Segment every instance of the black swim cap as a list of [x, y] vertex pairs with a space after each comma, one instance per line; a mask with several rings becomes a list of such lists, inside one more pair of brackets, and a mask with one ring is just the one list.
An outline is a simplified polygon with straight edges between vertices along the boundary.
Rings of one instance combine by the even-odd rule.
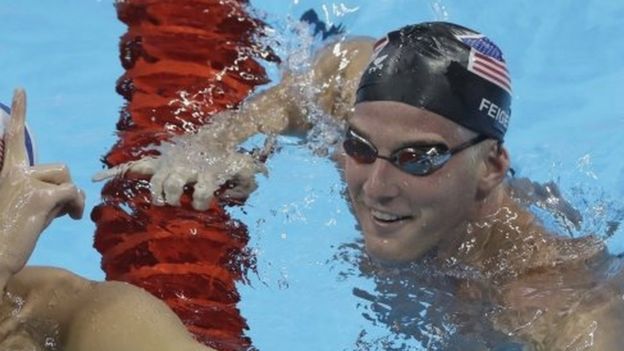
[[390, 33], [375, 44], [374, 53], [370, 63], [364, 72], [357, 91], [356, 103], [368, 101], [397, 101], [428, 110], [443, 116], [469, 129], [492, 138], [502, 141], [506, 131], [511, 113], [511, 82], [501, 50], [488, 38], [477, 32], [458, 25], [442, 22], [430, 22], [405, 27]]

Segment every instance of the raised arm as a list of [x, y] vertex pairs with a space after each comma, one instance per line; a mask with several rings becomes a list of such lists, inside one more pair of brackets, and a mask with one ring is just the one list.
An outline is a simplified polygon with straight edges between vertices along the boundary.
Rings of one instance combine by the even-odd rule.
[[209, 124], [201, 129], [199, 133], [210, 133], [214, 130], [228, 129], [233, 144], [238, 144], [254, 134], [259, 132], [267, 134], [288, 134], [301, 135], [311, 127], [307, 115], [310, 106], [319, 107], [326, 115], [342, 120], [348, 117], [352, 109], [355, 97], [355, 93], [361, 74], [371, 55], [373, 40], [365, 36], [332, 43], [320, 49], [313, 59], [310, 70], [302, 73], [286, 71], [278, 84], [247, 99], [238, 110], [229, 111], [216, 115]]
[[307, 118], [311, 109], [318, 109], [328, 116], [341, 120], [348, 118], [352, 111], [356, 88], [362, 71], [367, 64], [372, 51], [373, 39], [361, 37], [328, 44], [317, 53], [308, 72], [286, 72], [279, 84], [254, 95], [242, 103], [239, 109], [223, 112], [213, 116], [209, 124], [203, 127], [195, 134], [176, 138], [173, 144], [164, 147], [161, 156], [147, 158], [99, 173], [94, 179], [99, 180], [123, 174], [127, 170], [152, 176], [151, 183], [152, 197], [155, 204], [179, 205], [184, 186], [188, 184], [194, 184], [193, 207], [199, 210], [207, 209], [215, 191], [229, 180], [233, 180], [234, 187], [225, 191], [223, 197], [244, 198], [256, 188], [254, 177], [256, 173], [266, 171], [261, 161], [268, 153], [272, 145], [269, 141], [262, 151], [251, 155], [238, 152], [237, 147], [240, 143], [256, 133], [302, 135], [310, 128], [312, 121]]

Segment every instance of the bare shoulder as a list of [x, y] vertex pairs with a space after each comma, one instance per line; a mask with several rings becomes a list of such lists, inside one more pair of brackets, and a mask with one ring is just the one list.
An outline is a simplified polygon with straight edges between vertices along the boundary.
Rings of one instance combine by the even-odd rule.
[[574, 350], [578, 349], [605, 350], [624, 350], [624, 341], [618, 331], [624, 327], [624, 265], [622, 259], [608, 254], [603, 245], [597, 245], [598, 239], [589, 237], [575, 239], [557, 238], [555, 250], [547, 250], [551, 254], [541, 257], [542, 262], [526, 273], [502, 287], [501, 291], [506, 312], [497, 319], [498, 325], [519, 335], [535, 341], [549, 350]]
[[[588, 271], [588, 266], [609, 257], [604, 241], [599, 237], [588, 235], [577, 237], [556, 233], [546, 227], [530, 208], [532, 204], [512, 193], [505, 194], [504, 205], [497, 213], [493, 221], [492, 239], [489, 243], [489, 255], [497, 259], [490, 261], [496, 266], [502, 259], [509, 264], [504, 267], [513, 270], [513, 276], [518, 276], [531, 278], [544, 272], [554, 269], [562, 271]], [[564, 199], [558, 197], [559, 201], [551, 201], [559, 204], [566, 203]], [[568, 216], [552, 208], [547, 208], [562, 216]]]
[[93, 351], [118, 350], [138, 351], [179, 350], [211, 350], [194, 340], [180, 320], [166, 304], [142, 289], [127, 283], [111, 281], [96, 283], [88, 294], [81, 307], [74, 315], [70, 326], [66, 346], [68, 351], [89, 349]]
[[[122, 282], [94, 282], [63, 269], [48, 267], [27, 267], [12, 278], [9, 282], [3, 308], [11, 308], [16, 321], [22, 321], [12, 326], [9, 335], [19, 335], [23, 334], [18, 325], [27, 324], [31, 326], [28, 339], [37, 344], [44, 335], [56, 334], [65, 351], [83, 350], [101, 351], [116, 350], [120, 351], [197, 350], [211, 350], [193, 340], [180, 320], [166, 304], [141, 288]], [[42, 327], [41, 320], [53, 321], [52, 325]]]
[[12, 277], [7, 284], [7, 292], [21, 296], [36, 296], [46, 294], [53, 290], [59, 295], [70, 294], [74, 296], [78, 296], [86, 292], [94, 286], [94, 282], [62, 268], [37, 266], [28, 266], [23, 269]]
[[26, 267], [9, 279], [0, 304], [0, 349], [28, 349], [39, 350], [52, 337], [58, 345], [65, 336], [66, 326], [70, 323], [75, 312], [93, 285], [91, 281], [63, 269], [48, 267]]
[[589, 345], [593, 346], [591, 350], [624, 350], [624, 339], [620, 333], [624, 328], [624, 273], [624, 259], [611, 256], [606, 259], [594, 273], [595, 277], [595, 282], [593, 287], [584, 293], [583, 298], [579, 301], [577, 310], [567, 317], [561, 329], [556, 332], [558, 336], [555, 345], [562, 348], [571, 349], [580, 349]]

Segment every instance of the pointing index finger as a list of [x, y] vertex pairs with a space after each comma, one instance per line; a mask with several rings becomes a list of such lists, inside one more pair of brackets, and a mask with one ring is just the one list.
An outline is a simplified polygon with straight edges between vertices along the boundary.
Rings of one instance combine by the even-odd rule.
[[11, 118], [10, 118], [8, 131], [5, 136], [5, 147], [4, 164], [3, 169], [7, 169], [7, 170], [13, 166], [24, 166], [28, 164], [28, 158], [25, 146], [25, 130], [26, 98], [25, 91], [22, 89], [15, 89], [11, 110]]

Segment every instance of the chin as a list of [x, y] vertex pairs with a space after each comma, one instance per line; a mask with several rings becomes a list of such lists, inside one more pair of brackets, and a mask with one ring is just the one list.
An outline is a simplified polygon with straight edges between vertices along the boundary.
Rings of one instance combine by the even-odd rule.
[[399, 265], [409, 263], [418, 260], [424, 256], [427, 250], [417, 249], [408, 249], [401, 242], [397, 242], [393, 240], [388, 240], [384, 243], [377, 239], [365, 238], [365, 247], [368, 254], [372, 259], [384, 265]]

